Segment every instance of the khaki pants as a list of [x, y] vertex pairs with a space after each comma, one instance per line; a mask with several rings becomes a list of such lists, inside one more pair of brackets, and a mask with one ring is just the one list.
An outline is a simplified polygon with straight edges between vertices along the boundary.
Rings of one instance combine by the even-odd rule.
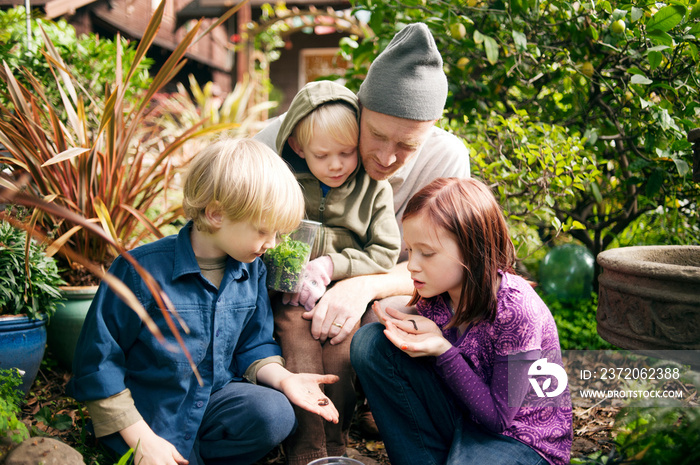
[[329, 423], [321, 417], [295, 406], [294, 408], [298, 423], [297, 430], [284, 441], [284, 446], [288, 465], [305, 465], [317, 458], [329, 456], [342, 456], [346, 450], [348, 434], [356, 403], [355, 374], [351, 366], [349, 352], [352, 336], [359, 327], [359, 323], [341, 344], [331, 345], [328, 341], [322, 344], [311, 336], [311, 321], [301, 318], [304, 307], [283, 305], [279, 297], [273, 300], [273, 306], [276, 338], [282, 349], [282, 354], [286, 361], [286, 368], [291, 372], [302, 373], [335, 374], [341, 378], [336, 384], [321, 386], [325, 393], [335, 405], [340, 415], [338, 424]]

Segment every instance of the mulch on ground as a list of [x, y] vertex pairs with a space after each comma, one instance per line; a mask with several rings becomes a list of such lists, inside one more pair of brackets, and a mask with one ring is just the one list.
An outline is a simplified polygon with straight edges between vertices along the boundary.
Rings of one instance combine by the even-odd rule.
[[[78, 450], [83, 456], [87, 465], [110, 465], [114, 462], [108, 458], [92, 436], [86, 433], [83, 427], [88, 422], [88, 413], [84, 406], [65, 395], [65, 387], [70, 377], [70, 372], [58, 365], [47, 355], [22, 410], [22, 420], [31, 430], [33, 436], [45, 435], [59, 439]], [[611, 432], [615, 418], [622, 405], [620, 401], [611, 405], [596, 405], [595, 401], [591, 400], [589, 404], [574, 405], [574, 441], [572, 457], [581, 457], [600, 450], [608, 452], [612, 446]], [[390, 465], [382, 441], [364, 437], [354, 425], [351, 429], [349, 446], [357, 451], [364, 457], [370, 457], [382, 465]], [[276, 449], [256, 464], [259, 465], [284, 465], [284, 459], [281, 450]], [[577, 388], [574, 383], [569, 389]]]

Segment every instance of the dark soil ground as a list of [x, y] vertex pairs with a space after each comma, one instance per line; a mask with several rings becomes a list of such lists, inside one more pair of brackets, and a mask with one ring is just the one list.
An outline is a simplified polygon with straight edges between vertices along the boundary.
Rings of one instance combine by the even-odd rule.
[[[33, 436], [47, 435], [59, 439], [72, 446], [82, 453], [87, 465], [111, 465], [115, 462], [108, 458], [93, 438], [82, 429], [88, 420], [87, 410], [80, 404], [65, 395], [65, 386], [70, 377], [70, 373], [56, 364], [48, 353], [23, 407], [22, 418]], [[616, 415], [622, 405], [598, 405], [591, 399], [586, 403], [575, 403], [574, 408], [574, 441], [572, 457], [586, 456], [598, 450], [607, 451], [611, 448], [611, 432]], [[383, 465], [390, 465], [382, 441], [363, 437], [357, 427], [353, 426], [350, 435], [350, 447], [356, 450], [364, 457], [370, 458]], [[256, 465], [283, 465], [284, 459], [281, 450], [274, 450]], [[570, 389], [575, 389], [576, 385], [571, 385]]]

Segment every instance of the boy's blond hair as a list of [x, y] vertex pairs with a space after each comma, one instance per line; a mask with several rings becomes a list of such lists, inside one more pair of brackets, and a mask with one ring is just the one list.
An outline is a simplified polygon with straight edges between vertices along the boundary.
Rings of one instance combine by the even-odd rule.
[[340, 144], [349, 145], [357, 145], [359, 136], [359, 127], [355, 110], [347, 104], [339, 101], [326, 103], [320, 106], [299, 121], [293, 131], [293, 135], [301, 147], [307, 147], [313, 138], [315, 129], [329, 133], [333, 140]]
[[293, 174], [282, 158], [263, 143], [250, 139], [238, 139], [226, 138], [218, 141], [199, 152], [190, 163], [183, 190], [183, 208], [187, 217], [191, 218], [198, 229], [203, 231], [212, 232], [212, 226], [206, 217], [205, 211], [208, 206], [219, 208], [227, 218], [233, 221], [248, 221], [267, 230], [288, 233], [297, 227], [304, 214], [304, 202], [301, 189]]

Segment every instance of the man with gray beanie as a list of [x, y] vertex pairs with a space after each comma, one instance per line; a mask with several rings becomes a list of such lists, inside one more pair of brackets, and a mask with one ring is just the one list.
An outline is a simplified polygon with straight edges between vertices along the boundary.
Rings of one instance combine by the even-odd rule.
[[[447, 95], [447, 81], [441, 56], [427, 26], [421, 22], [407, 26], [397, 33], [386, 48], [374, 61], [357, 95], [361, 106], [359, 150], [363, 166], [372, 179], [390, 181], [394, 198], [394, 208], [398, 224], [408, 201], [412, 195], [437, 177], [469, 177], [469, 151], [459, 138], [435, 126], [436, 122], [442, 115]], [[325, 374], [343, 372], [337, 367], [350, 365], [349, 349], [351, 336], [359, 327], [363, 316], [374, 317], [367, 309], [374, 300], [380, 300], [381, 307], [404, 308], [413, 292], [413, 283], [407, 268], [405, 248], [396, 267], [388, 274], [358, 276], [339, 281], [323, 295], [313, 310], [300, 312], [299, 320], [292, 319], [293, 328], [285, 326], [283, 334], [294, 334], [299, 348], [305, 339], [309, 345], [323, 343], [337, 347], [337, 352]], [[297, 433], [300, 445], [286, 444], [287, 461], [291, 464], [306, 464], [311, 459], [337, 453], [339, 449], [305, 450], [303, 438]], [[275, 149], [275, 140], [285, 114], [273, 120], [255, 138]], [[284, 357], [302, 372], [307, 353], [283, 353]], [[356, 398], [337, 399], [327, 389], [326, 393], [341, 412], [345, 403], [356, 403]], [[298, 431], [305, 432], [304, 425], [299, 424]], [[345, 419], [348, 428], [351, 419]]]

